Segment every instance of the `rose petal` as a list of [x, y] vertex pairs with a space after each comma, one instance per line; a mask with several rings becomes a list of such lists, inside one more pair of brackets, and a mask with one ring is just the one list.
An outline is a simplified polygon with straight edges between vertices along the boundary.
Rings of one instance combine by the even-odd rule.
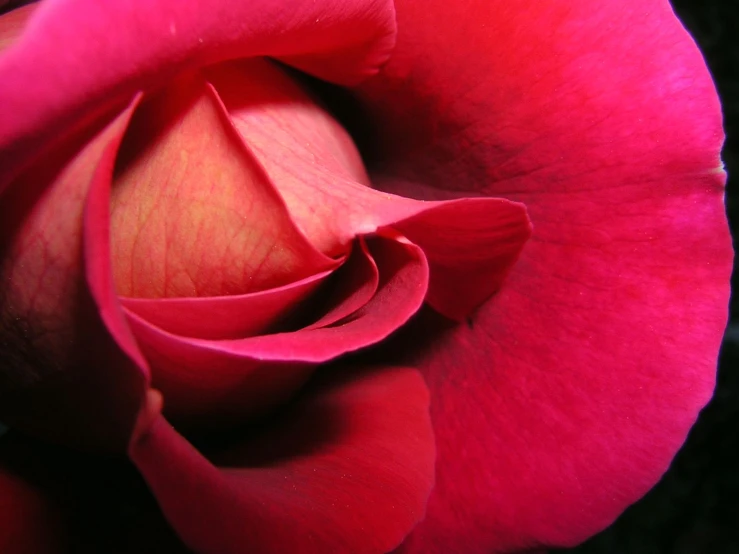
[[[318, 167], [346, 179], [371, 186], [361, 157], [352, 138], [337, 120], [320, 105], [316, 97], [310, 94], [299, 76], [269, 59], [255, 58], [222, 63], [203, 69], [207, 80], [212, 84], [225, 104], [229, 113], [235, 117], [234, 124], [241, 134], [247, 147], [261, 157], [267, 167], [279, 162], [288, 163], [294, 159], [305, 160]], [[290, 181], [296, 179], [294, 174], [289, 176]]]
[[715, 91], [698, 50], [674, 17], [667, 2], [602, 3], [562, 1], [511, 4], [472, 0], [459, 3], [397, 1], [399, 45], [382, 75], [361, 92], [383, 142], [372, 180], [393, 193], [413, 193], [422, 198], [447, 198], [472, 191], [525, 202], [536, 231], [502, 289], [467, 326], [452, 328], [426, 312], [426, 324], [401, 342], [427, 349], [410, 360], [421, 366], [432, 390], [432, 411], [439, 447], [437, 482], [426, 519], [406, 544], [405, 552], [505, 552], [538, 545], [572, 545], [603, 528], [658, 480], [712, 391], [717, 354], [727, 312], [731, 250], [722, 201], [724, 176], [720, 164], [721, 116]]
[[427, 209], [392, 225], [410, 240], [421, 247], [428, 260], [430, 268], [430, 283], [426, 301], [440, 313], [458, 320], [467, 316], [500, 288], [517, 260], [532, 231], [525, 208], [521, 205], [501, 200], [462, 199], [434, 204]]
[[[25, 27], [26, 23], [38, 4], [32, 4], [19, 7], [5, 14], [0, 14], [0, 53], [14, 43], [20, 35]], [[2, 7], [2, 3], [0, 3], [0, 8]]]
[[188, 546], [198, 552], [240, 553], [246, 551], [269, 553], [299, 552], [386, 553], [398, 544], [422, 515], [433, 480], [433, 433], [428, 418], [426, 388], [415, 370], [390, 368], [359, 372], [354, 368], [342, 368], [310, 389], [273, 429], [215, 455], [218, 467], [211, 464], [163, 419], [156, 421], [150, 433], [131, 445], [130, 456], [144, 476], [170, 522]]
[[323, 0], [316, 2], [273, 0], [238, 2], [223, 0], [174, 3], [168, 0], [113, 1], [101, 3], [96, 0], [45, 0], [34, 14], [22, 37], [0, 59], [0, 122], [0, 166], [11, 175], [46, 143], [57, 138], [95, 112], [118, 101], [128, 101], [135, 92], [166, 82], [187, 68], [198, 67], [222, 60], [255, 56], [291, 57], [295, 64], [325, 79], [346, 84], [356, 82], [374, 73], [385, 60], [394, 42], [394, 11], [390, 0]]
[[[354, 264], [346, 264], [341, 271], [336, 272], [330, 284], [331, 290], [326, 304], [330, 307], [321, 317], [303, 329], [307, 330], [327, 327], [355, 313], [366, 305], [374, 296], [378, 289], [380, 282], [379, 270], [369, 251], [365, 239], [360, 239], [355, 242], [354, 249], [360, 249], [363, 255], [354, 255], [350, 259]], [[316, 313], [321, 313], [320, 309], [316, 309]]]
[[132, 313], [172, 334], [215, 340], [241, 338], [263, 332], [267, 332], [269, 328], [282, 321], [323, 284], [332, 272], [326, 271], [281, 287], [243, 295], [191, 298], [175, 298], [153, 299], [121, 298], [121, 305]]
[[361, 184], [364, 173], [353, 145], [343, 129], [301, 89], [300, 85], [279, 69], [265, 61], [223, 65], [206, 72], [218, 92], [247, 148], [253, 152], [283, 197], [295, 222], [318, 249], [329, 254], [339, 254], [359, 234], [370, 234], [386, 227], [394, 227], [424, 249], [431, 265], [431, 277], [428, 301], [441, 312], [455, 318], [462, 318], [497, 290], [518, 256], [531, 231], [524, 206], [500, 199], [479, 198], [453, 202], [421, 202], [377, 192]]
[[2, 255], [0, 274], [5, 285], [0, 296], [0, 311], [3, 347], [0, 351], [0, 418], [15, 427], [51, 440], [77, 444], [92, 448], [119, 449], [126, 444], [147, 380], [146, 366], [133, 344], [111, 340], [85, 281], [85, 271], [90, 269], [91, 258], [83, 258], [82, 222], [86, 195], [106, 166], [112, 169], [112, 158], [133, 109], [131, 105], [98, 133], [84, 133], [71, 139], [65, 147], [47, 155], [45, 162], [24, 173], [4, 194], [0, 206], [0, 235]]
[[112, 261], [117, 292], [123, 296], [153, 298], [243, 294], [281, 286], [336, 267], [339, 263], [317, 252], [293, 224], [282, 200], [234, 132], [214, 92], [196, 75], [170, 84], [162, 93], [151, 97], [137, 110], [121, 147], [111, 194], [111, 227]]
[[[315, 365], [382, 340], [406, 322], [422, 305], [428, 279], [428, 267], [421, 251], [414, 245], [391, 238], [378, 238], [370, 240], [369, 249], [379, 269], [380, 281], [376, 295], [358, 311], [328, 326], [234, 340], [213, 341], [172, 335], [131, 313], [127, 313], [129, 323], [154, 372], [154, 386], [162, 391], [167, 401], [168, 415], [195, 425], [207, 425], [222, 419], [232, 420], [237, 415], [241, 418], [258, 414], [284, 401], [304, 383]], [[339, 299], [352, 306], [356, 306], [356, 296], [349, 294]], [[335, 313], [344, 312], [340, 307]]]

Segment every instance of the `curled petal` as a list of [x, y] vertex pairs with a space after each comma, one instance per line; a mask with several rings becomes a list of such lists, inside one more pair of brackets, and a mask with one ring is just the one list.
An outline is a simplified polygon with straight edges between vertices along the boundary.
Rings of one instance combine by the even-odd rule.
[[121, 304], [129, 311], [170, 333], [178, 335], [208, 339], [235, 339], [266, 332], [273, 326], [288, 318], [311, 294], [315, 293], [333, 272], [325, 271], [293, 283], [276, 288], [243, 295], [209, 297], [152, 299], [130, 298], [121, 298]]
[[358, 235], [375, 233], [380, 229], [392, 227], [423, 248], [429, 260], [431, 270], [428, 301], [443, 314], [459, 319], [467, 315], [497, 290], [519, 255], [532, 230], [524, 205], [496, 198], [476, 198], [447, 202], [421, 202], [376, 191], [363, 184], [366, 177], [348, 135], [285, 73], [266, 61], [251, 61], [247, 63], [222, 65], [206, 72], [220, 96], [247, 148], [252, 151], [284, 199], [295, 222], [318, 249], [329, 254], [342, 253], [348, 243]]
[[427, 394], [423, 381], [415, 371], [403, 368], [380, 368], [369, 371], [342, 366], [312, 385], [288, 412], [264, 432], [213, 453], [214, 466], [161, 417], [156, 421], [147, 435], [132, 443], [128, 453], [145, 478], [170, 523], [189, 547], [200, 553], [282, 552], [383, 554], [393, 549], [423, 516], [426, 499], [433, 483], [434, 448], [432, 431], [428, 417]]
[[524, 206], [499, 199], [472, 199], [468, 198], [439, 203], [392, 225], [410, 240], [421, 247], [429, 262], [431, 277], [426, 301], [439, 312], [458, 321], [467, 316], [500, 288], [514, 265], [531, 234], [532, 228]]
[[236, 135], [214, 91], [196, 74], [174, 82], [142, 104], [135, 114], [120, 150], [111, 196], [111, 228], [112, 262], [117, 292], [123, 296], [151, 298], [238, 295], [278, 287], [336, 267], [340, 263], [316, 251], [295, 226], [280, 196]]
[[[0, 206], [0, 233], [3, 254], [0, 272], [6, 285], [0, 294], [0, 312], [3, 347], [0, 352], [0, 418], [14, 427], [58, 442], [73, 443], [91, 448], [119, 449], [126, 444], [148, 379], [146, 364], [129, 335], [122, 331], [120, 341], [113, 340], [105, 327], [111, 313], [95, 304], [96, 292], [87, 287], [86, 272], [99, 270], [97, 254], [83, 255], [88, 244], [83, 230], [88, 192], [110, 179], [115, 152], [133, 110], [133, 104], [96, 133], [83, 133], [45, 157], [45, 162], [24, 173], [4, 194]], [[105, 229], [93, 229], [105, 241]], [[102, 272], [103, 277], [110, 272], [106, 265]]]
[[[128, 311], [128, 321], [155, 374], [154, 385], [164, 393], [171, 416], [188, 420], [198, 424], [224, 417], [255, 415], [287, 399], [307, 378], [316, 364], [331, 360], [341, 355], [379, 342], [401, 326], [419, 309], [425, 296], [428, 280], [428, 267], [420, 248], [396, 238], [378, 238], [370, 241], [369, 250], [357, 249], [355, 261], [349, 260], [346, 274], [340, 276], [358, 284], [345, 292], [337, 291], [338, 304], [329, 308], [321, 327], [311, 326], [301, 330], [252, 337], [236, 340], [209, 340], [172, 335]], [[358, 278], [372, 283], [374, 271], [380, 271], [377, 291], [361, 308], [337, 321], [336, 316], [346, 313], [346, 305], [355, 308], [365, 294]], [[377, 268], [361, 260], [371, 253]]]
[[354, 248], [360, 248], [362, 255], [355, 255], [350, 258], [353, 264], [348, 264], [335, 274], [330, 285], [330, 293], [324, 305], [329, 308], [319, 311], [324, 313], [317, 321], [313, 321], [305, 330], [315, 329], [329, 326], [356, 313], [371, 301], [380, 286], [380, 277], [378, 265], [373, 258], [364, 239], [359, 239], [355, 244]]
[[170, 528], [137, 471], [125, 457], [85, 453], [35, 440], [11, 431], [0, 443], [0, 513], [3, 523], [0, 527], [0, 544], [3, 554], [148, 554], [191, 554]]

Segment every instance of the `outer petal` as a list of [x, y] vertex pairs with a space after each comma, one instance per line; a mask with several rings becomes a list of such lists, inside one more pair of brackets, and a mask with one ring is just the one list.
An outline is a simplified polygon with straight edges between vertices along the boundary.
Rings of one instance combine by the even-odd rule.
[[439, 447], [437, 482], [426, 519], [405, 546], [408, 552], [428, 553], [509, 551], [542, 544], [571, 545], [604, 527], [658, 480], [712, 391], [719, 343], [726, 319], [731, 251], [722, 201], [724, 176], [718, 156], [722, 138], [719, 104], [701, 56], [663, 0], [620, 3], [579, 1], [513, 2], [467, 0], [460, 3], [397, 1], [399, 42], [392, 60], [362, 94], [385, 142], [372, 169], [374, 181], [394, 192], [409, 192], [425, 198], [448, 197], [469, 191], [524, 201], [536, 231], [502, 289], [468, 326], [449, 328], [428, 313], [414, 335], [403, 337], [402, 346], [416, 341], [420, 351], [411, 359], [423, 369], [432, 391], [432, 410]]
[[0, 165], [11, 174], [44, 144], [111, 103], [128, 100], [137, 91], [167, 81], [185, 68], [204, 65], [227, 59], [266, 55], [292, 57], [295, 64], [324, 78], [344, 83], [355, 82], [373, 73], [386, 58], [394, 38], [394, 13], [390, 0], [289, 0], [264, 0], [252, 2], [213, 1], [173, 2], [166, 0], [117, 1], [100, 3], [95, 0], [45, 0], [35, 13], [22, 38], [0, 58], [0, 117]]
[[420, 376], [413, 370], [392, 368], [361, 372], [354, 367], [337, 371], [310, 388], [291, 410], [266, 432], [214, 455], [218, 468], [203, 457], [161, 417], [155, 422], [149, 433], [131, 445], [129, 454], [144, 476], [167, 517], [186, 544], [201, 554], [221, 554], [249, 552], [272, 553], [384, 553], [396, 546], [423, 515], [425, 503], [433, 482], [433, 434], [428, 417], [426, 389]]
[[134, 345], [122, 339], [117, 343], [111, 339], [104, 324], [109, 312], [100, 312], [86, 283], [86, 271], [95, 271], [95, 263], [84, 255], [83, 224], [86, 194], [108, 169], [110, 175], [117, 146], [133, 109], [132, 105], [98, 134], [84, 133], [71, 139], [67, 145], [46, 156], [44, 163], [23, 174], [3, 196], [0, 205], [0, 273], [5, 284], [0, 292], [0, 342], [0, 418], [14, 427], [54, 440], [108, 448], [120, 448], [126, 444], [148, 377], [145, 364]]

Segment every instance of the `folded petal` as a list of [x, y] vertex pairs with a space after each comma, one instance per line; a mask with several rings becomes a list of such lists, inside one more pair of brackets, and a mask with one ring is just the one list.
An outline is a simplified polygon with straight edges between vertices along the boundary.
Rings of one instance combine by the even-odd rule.
[[95, 262], [84, 256], [83, 222], [87, 195], [106, 168], [110, 171], [118, 144], [133, 110], [133, 104], [97, 132], [81, 134], [70, 139], [65, 146], [47, 154], [44, 162], [23, 173], [4, 194], [0, 203], [1, 277], [5, 284], [0, 295], [0, 313], [2, 333], [0, 355], [0, 418], [14, 427], [56, 441], [84, 445], [89, 448], [119, 449], [126, 444], [146, 385], [146, 368], [134, 345], [112, 340], [105, 325], [106, 313], [100, 312], [86, 283], [86, 271], [94, 270]]
[[444, 314], [458, 319], [464, 317], [497, 290], [517, 258], [531, 231], [525, 207], [502, 199], [478, 198], [452, 202], [422, 202], [378, 192], [366, 186], [367, 179], [355, 148], [345, 131], [292, 79], [283, 71], [266, 61], [251, 61], [222, 65], [207, 71], [208, 78], [218, 92], [247, 148], [252, 151], [284, 199], [295, 222], [318, 249], [328, 254], [340, 254], [356, 235], [374, 233], [385, 227], [393, 227], [422, 248], [429, 259], [431, 270], [428, 302]]
[[318, 320], [314, 321], [303, 329], [307, 330], [327, 327], [354, 314], [370, 302], [376, 293], [380, 284], [379, 268], [372, 256], [364, 239], [360, 239], [355, 242], [354, 248], [361, 250], [362, 255], [355, 255], [350, 258], [351, 264], [346, 264], [341, 270], [336, 272], [329, 284], [330, 292], [320, 305], [313, 305], [315, 313], [323, 314]]
[[394, 15], [392, 2], [385, 0], [322, 0], [317, 2], [300, 0], [262, 0], [257, 2], [205, 1], [175, 3], [165, 0], [116, 1], [101, 3], [94, 0], [47, 0], [39, 6], [21, 38], [0, 59], [0, 122], [0, 164], [8, 174], [26, 162], [42, 145], [60, 136], [92, 114], [121, 101], [128, 101], [135, 92], [164, 83], [187, 68], [198, 67], [226, 59], [260, 56], [284, 57], [322, 78], [342, 83], [352, 83], [372, 74], [386, 58], [394, 41]]
[[500, 288], [514, 265], [531, 234], [532, 228], [524, 206], [499, 199], [479, 199], [469, 198], [431, 204], [427, 209], [398, 222], [392, 226], [422, 249], [428, 260], [430, 268], [430, 283], [426, 301], [439, 312], [454, 319], [460, 320], [468, 315]]
[[121, 303], [127, 310], [170, 333], [185, 336], [216, 340], [241, 338], [260, 333], [269, 332], [271, 328], [290, 318], [291, 314], [323, 284], [332, 272], [326, 271], [284, 286], [243, 295], [209, 297], [148, 299], [132, 298], [122, 298]]
[[433, 482], [434, 447], [432, 431], [428, 417], [427, 392], [422, 379], [415, 371], [403, 368], [379, 368], [368, 371], [353, 367], [340, 367], [311, 386], [288, 412], [263, 432], [210, 454], [215, 466], [160, 417], [148, 433], [130, 445], [130, 457], [142, 473], [166, 516], [185, 543], [197, 553], [286, 552], [321, 553], [384, 553], [393, 549], [423, 516], [425, 503]]
[[427, 312], [425, 323], [402, 342], [426, 348], [409, 359], [422, 368], [432, 391], [432, 411], [439, 447], [437, 482], [426, 519], [406, 544], [406, 552], [504, 552], [540, 545], [572, 545], [603, 528], [659, 479], [712, 391], [718, 349], [727, 314], [731, 250], [722, 200], [724, 175], [719, 157], [722, 135], [719, 102], [700, 53], [664, 1], [595, 4], [582, 1], [519, 3], [469, 0], [459, 3], [397, 1], [399, 44], [382, 74], [359, 92], [383, 142], [370, 170], [374, 183], [388, 191], [436, 199], [473, 193], [504, 197], [525, 203], [535, 232], [499, 293], [465, 326], [452, 327]]
[[237, 416], [243, 418], [256, 415], [285, 401], [302, 385], [317, 364], [381, 341], [406, 322], [422, 305], [428, 282], [428, 266], [421, 250], [406, 241], [393, 237], [371, 239], [368, 250], [356, 249], [357, 261], [349, 260], [346, 275], [337, 272], [337, 278], [346, 277], [347, 282], [358, 284], [355, 272], [366, 280], [372, 281], [373, 269], [360, 259], [370, 253], [379, 272], [377, 291], [368, 302], [358, 310], [336, 321], [336, 316], [347, 311], [340, 305], [357, 307], [357, 297], [350, 292], [360, 290], [359, 297], [365, 296], [359, 286], [348, 289], [345, 294], [338, 290], [339, 305], [329, 309], [321, 327], [310, 326], [296, 331], [257, 336], [236, 340], [209, 340], [172, 335], [128, 311], [127, 319], [152, 368], [154, 386], [164, 393], [169, 416], [200, 427], [224, 419], [231, 421]]

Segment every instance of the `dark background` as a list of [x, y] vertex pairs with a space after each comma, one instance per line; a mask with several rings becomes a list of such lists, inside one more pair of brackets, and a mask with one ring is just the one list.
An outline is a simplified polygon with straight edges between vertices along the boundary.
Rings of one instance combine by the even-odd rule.
[[[628, 509], [612, 526], [577, 548], [557, 551], [561, 554], [739, 554], [739, 374], [739, 293], [734, 292], [730, 306], [730, 319], [720, 357], [717, 388], [713, 399], [701, 414], [686, 443], [659, 484], [639, 502]], [[735, 246], [739, 231], [739, 0], [671, 0], [675, 11], [698, 43], [713, 75], [722, 101], [727, 139], [722, 156], [729, 176], [727, 188], [727, 210]], [[735, 260], [731, 291], [738, 291], [739, 277]]]

